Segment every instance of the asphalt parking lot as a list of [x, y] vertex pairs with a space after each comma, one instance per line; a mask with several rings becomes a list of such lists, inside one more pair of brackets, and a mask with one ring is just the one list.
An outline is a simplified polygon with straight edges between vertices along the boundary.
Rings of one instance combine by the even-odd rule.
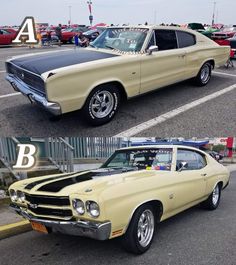
[[34, 49], [30, 49], [26, 47], [14, 48], [0, 48], [0, 128], [2, 137], [11, 135], [18, 136], [22, 135], [47, 136], [120, 136], [147, 136], [169, 137], [173, 136], [190, 137], [196, 136], [201, 137], [208, 135], [212, 137], [222, 135], [231, 135], [235, 133], [236, 129], [236, 109], [235, 105], [236, 97], [236, 68], [226, 68], [216, 69], [213, 74], [213, 78], [208, 86], [200, 88], [195, 86], [189, 81], [165, 88], [154, 92], [131, 100], [123, 104], [118, 114], [112, 122], [106, 125], [96, 128], [90, 127], [82, 120], [82, 113], [78, 111], [64, 115], [59, 120], [51, 119], [51, 115], [37, 106], [31, 106], [27, 98], [15, 92], [7, 81], [5, 81], [5, 68], [4, 64], [7, 58], [12, 56], [33, 53], [38, 53], [52, 49], [74, 49], [68, 45], [58, 48]]
[[30, 232], [6, 239], [0, 241], [0, 264], [6, 265], [19, 264], [51, 264], [55, 265], [64, 264], [125, 264], [186, 265], [235, 265], [236, 255], [235, 249], [236, 235], [236, 172], [231, 173], [231, 182], [228, 188], [223, 191], [220, 206], [216, 211], [210, 211], [204, 210], [197, 206], [178, 215], [160, 224], [152, 246], [148, 252], [141, 256], [135, 256], [124, 251], [121, 247], [119, 239], [109, 241], [101, 242], [88, 239], [57, 234], [43, 235], [36, 232]]

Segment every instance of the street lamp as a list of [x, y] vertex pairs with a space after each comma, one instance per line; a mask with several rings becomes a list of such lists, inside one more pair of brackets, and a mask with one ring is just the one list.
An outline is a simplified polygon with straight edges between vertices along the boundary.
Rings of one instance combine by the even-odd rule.
[[89, 9], [89, 17], [90, 25], [92, 26], [93, 21], [92, 8], [92, 1], [90, 0], [88, 1], [87, 2]]
[[213, 2], [214, 6], [213, 12], [212, 23], [212, 27], [215, 23], [215, 18], [216, 6], [217, 2], [215, 2], [217, 1]]
[[68, 23], [70, 26], [71, 22], [71, 10], [72, 6], [68, 6], [69, 10], [69, 19]]

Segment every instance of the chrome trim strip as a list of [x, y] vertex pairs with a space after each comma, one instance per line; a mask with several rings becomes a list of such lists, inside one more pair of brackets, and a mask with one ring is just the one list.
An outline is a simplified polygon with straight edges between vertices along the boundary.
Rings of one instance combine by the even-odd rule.
[[6, 77], [6, 80], [11, 84], [14, 89], [15, 90], [22, 93], [24, 95], [32, 102], [34, 102], [38, 104], [44, 108], [45, 109], [52, 113], [52, 114], [57, 116], [62, 114], [61, 108], [59, 104], [57, 103], [46, 101], [48, 100], [44, 97], [36, 93], [32, 90], [31, 90], [29, 86], [13, 75], [12, 74], [8, 74]]
[[30, 221], [39, 223], [44, 225], [52, 230], [52, 232], [57, 232], [76, 236], [80, 236], [92, 238], [94, 239], [103, 241], [109, 239], [111, 235], [111, 223], [112, 222], [108, 221], [102, 223], [90, 221], [84, 221], [80, 220], [76, 221], [65, 221], [41, 219], [34, 216], [28, 213], [27, 210], [14, 204], [11, 204], [10, 207], [15, 211], [26, 219]]

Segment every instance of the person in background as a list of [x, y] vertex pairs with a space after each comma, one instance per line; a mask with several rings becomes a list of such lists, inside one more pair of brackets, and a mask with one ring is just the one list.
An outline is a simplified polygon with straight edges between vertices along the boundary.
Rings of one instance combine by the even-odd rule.
[[57, 37], [58, 37], [59, 41], [59, 46], [61, 46], [62, 35], [61, 30], [62, 32], [62, 27], [60, 23], [57, 28], [56, 26], [55, 32]]
[[51, 46], [51, 42], [52, 44], [51, 40], [52, 42], [51, 31], [48, 31], [47, 34], [47, 40], [48, 46]]
[[80, 46], [79, 33], [76, 33], [74, 37], [75, 45], [75, 47], [79, 47]]
[[37, 31], [37, 37], [38, 43], [41, 48], [42, 45], [42, 37], [40, 31]]
[[89, 44], [89, 40], [85, 37], [83, 36], [81, 32], [80, 32], [76, 33], [76, 34], [74, 38], [75, 40], [75, 46], [78, 47], [87, 47]]

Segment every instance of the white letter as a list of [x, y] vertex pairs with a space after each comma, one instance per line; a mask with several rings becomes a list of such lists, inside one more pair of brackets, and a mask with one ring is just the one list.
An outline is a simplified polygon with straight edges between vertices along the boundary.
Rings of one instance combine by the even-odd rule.
[[17, 162], [15, 166], [13, 166], [13, 169], [28, 169], [32, 168], [35, 164], [36, 162], [36, 158], [33, 156], [35, 155], [37, 150], [35, 146], [34, 145], [26, 144], [18, 144], [17, 146], [19, 149]]
[[34, 18], [32, 17], [26, 17], [23, 22], [18, 33], [16, 38], [12, 42], [12, 43], [19, 44], [23, 43], [25, 39], [27, 44], [37, 44], [38, 42], [36, 35], [35, 28]]

